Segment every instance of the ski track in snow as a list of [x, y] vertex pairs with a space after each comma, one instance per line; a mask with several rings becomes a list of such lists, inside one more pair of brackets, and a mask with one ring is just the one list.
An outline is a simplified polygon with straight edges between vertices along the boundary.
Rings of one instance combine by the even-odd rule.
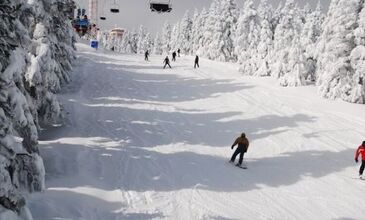
[[[352, 179], [358, 173], [358, 166], [353, 159], [355, 149], [365, 137], [365, 106], [323, 99], [316, 94], [316, 88], [312, 86], [297, 88], [283, 88], [272, 78], [254, 78], [240, 75], [235, 64], [222, 63], [201, 59], [201, 69], [193, 69], [193, 57], [182, 57], [171, 63], [173, 68], [162, 70], [162, 56], [152, 56], [151, 62], [144, 62], [141, 55], [124, 55], [100, 51], [96, 52], [79, 43], [78, 62], [74, 69], [74, 81], [64, 89], [60, 98], [69, 114], [67, 123], [64, 127], [46, 128], [41, 135], [40, 147], [47, 171], [45, 192], [32, 194], [28, 200], [35, 220], [63, 219], [108, 220], [131, 219], [318, 219], [362, 219], [362, 214], [365, 182]], [[244, 159], [250, 169], [242, 170], [234, 167], [226, 162], [232, 153], [230, 146], [234, 140], [244, 130], [252, 143]]]

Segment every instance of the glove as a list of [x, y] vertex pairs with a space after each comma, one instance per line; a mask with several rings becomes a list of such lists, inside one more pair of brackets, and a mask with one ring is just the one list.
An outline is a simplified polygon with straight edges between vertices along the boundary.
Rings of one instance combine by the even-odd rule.
[[355, 162], [358, 163], [358, 159], [356, 158], [355, 157]]

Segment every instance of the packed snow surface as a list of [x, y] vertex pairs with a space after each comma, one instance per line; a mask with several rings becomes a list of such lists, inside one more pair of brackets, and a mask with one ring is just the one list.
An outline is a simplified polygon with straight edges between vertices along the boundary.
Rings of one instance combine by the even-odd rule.
[[[365, 181], [357, 180], [358, 166], [354, 161], [355, 150], [365, 138], [365, 106], [318, 98], [316, 87], [282, 88], [275, 79], [241, 76], [236, 64], [214, 62], [202, 59], [200, 63], [201, 69], [193, 69], [194, 57], [184, 56], [172, 63], [172, 69], [162, 69], [163, 56], [152, 56], [150, 62], [145, 62], [142, 55], [123, 55], [89, 49], [86, 45], [78, 44], [78, 62], [73, 73], [73, 81], [60, 96], [68, 113], [68, 120], [65, 126], [48, 128], [41, 135], [40, 147], [46, 170], [46, 192], [30, 195], [30, 209], [35, 220], [61, 219], [110, 220], [133, 219], [281, 219], [364, 219]], [[233, 152], [230, 147], [234, 140], [244, 130], [251, 143], [245, 158], [248, 170], [238, 169], [227, 162]]]

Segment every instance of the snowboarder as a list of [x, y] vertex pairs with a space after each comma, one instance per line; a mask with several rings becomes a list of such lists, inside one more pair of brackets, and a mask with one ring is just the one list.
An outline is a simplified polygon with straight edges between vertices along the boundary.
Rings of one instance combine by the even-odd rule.
[[149, 53], [148, 49], [145, 53], [145, 61], [148, 61]]
[[180, 49], [177, 50], [178, 56], [179, 58], [180, 56], [180, 51], [181, 53]]
[[165, 58], [163, 63], [165, 64], [163, 68], [165, 69], [167, 65], [171, 68], [169, 58], [167, 55], [166, 58]]
[[236, 158], [238, 154], [240, 154], [239, 161], [236, 165], [237, 166], [241, 167], [242, 165], [244, 154], [246, 153], [249, 146], [249, 142], [247, 138], [246, 137], [245, 133], [242, 133], [240, 137], [237, 138], [231, 147], [232, 150], [236, 144], [237, 145], [238, 143], [238, 146], [234, 153], [233, 154], [230, 161], [232, 163], [234, 163], [235, 159]]
[[199, 69], [199, 59], [198, 55], [196, 55], [195, 60], [194, 68], [198, 67]]
[[176, 61], [176, 53], [175, 50], [172, 54], [172, 61]]
[[364, 175], [363, 177], [363, 173], [365, 166], [365, 140], [364, 142], [363, 140], [362, 145], [359, 146], [356, 152], [355, 157], [355, 162], [358, 163], [358, 158], [360, 154], [361, 156], [362, 161], [359, 171], [359, 175], [360, 179], [365, 179]]

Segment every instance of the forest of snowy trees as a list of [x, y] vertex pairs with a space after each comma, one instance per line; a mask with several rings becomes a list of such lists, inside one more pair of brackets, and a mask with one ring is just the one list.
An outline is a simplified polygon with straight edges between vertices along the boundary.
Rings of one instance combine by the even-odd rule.
[[74, 3], [70, 0], [0, 0], [0, 219], [17, 219], [12, 216], [22, 216], [22, 219], [32, 219], [26, 207], [25, 193], [29, 192], [40, 191], [44, 188], [44, 180], [45, 172], [38, 148], [38, 133], [41, 126], [58, 122], [62, 115], [62, 108], [55, 95], [60, 89], [62, 85], [70, 80], [71, 63], [74, 58], [74, 34], [66, 12]]
[[237, 62], [240, 66], [239, 71], [246, 75], [275, 77], [281, 86], [302, 86], [310, 84], [316, 84], [322, 97], [333, 99], [341, 99], [348, 102], [365, 104], [365, 4], [364, 0], [332, 0], [326, 16], [323, 12], [319, 1], [314, 10], [308, 4], [303, 8], [298, 7], [294, 0], [288, 0], [275, 9], [266, 0], [262, 0], [256, 8], [253, 0], [245, 0], [242, 10], [236, 6], [235, 0], [214, 0], [208, 9], [203, 8], [200, 12], [196, 10], [191, 17], [187, 11], [181, 20], [173, 25], [167, 22], [153, 40], [142, 25], [138, 30], [127, 31], [123, 39], [118, 40], [102, 39], [102, 44], [107, 48], [114, 48], [116, 52], [129, 53], [143, 53], [146, 49], [155, 54], [168, 54], [180, 48], [182, 52], [188, 55], [198, 55], [212, 60], [228, 62]]

